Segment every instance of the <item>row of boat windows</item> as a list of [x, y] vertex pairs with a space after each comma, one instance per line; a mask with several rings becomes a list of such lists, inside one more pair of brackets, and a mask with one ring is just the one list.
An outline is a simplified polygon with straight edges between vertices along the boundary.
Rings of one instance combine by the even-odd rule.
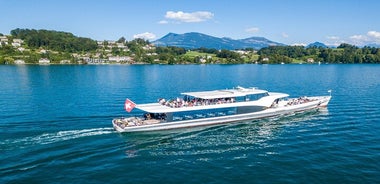
[[204, 110], [193, 111], [183, 112], [177, 112], [168, 115], [164, 113], [145, 113], [143, 119], [147, 120], [154, 119], [166, 121], [176, 121], [185, 120], [196, 119], [213, 117], [229, 115], [233, 115], [237, 113], [237, 112], [236, 108], [220, 108], [222, 109]]
[[204, 110], [185, 112], [179, 112], [173, 113], [173, 121], [187, 120], [205, 118], [221, 116], [232, 115], [236, 114], [236, 108], [223, 108], [221, 109], [208, 110]]
[[269, 94], [267, 93], [262, 93], [260, 94], [248, 95], [241, 97], [221, 98], [211, 99], [207, 99], [193, 98], [189, 96], [185, 96], [182, 98], [177, 97], [176, 99], [172, 99], [168, 100], [162, 98], [158, 100], [161, 105], [164, 105], [173, 108], [186, 107], [197, 106], [212, 105], [230, 103], [248, 101], [254, 101], [259, 99], [265, 96], [269, 96]]
[[161, 120], [165, 120], [167, 119], [167, 115], [164, 113], [145, 113], [144, 115], [144, 119], [147, 120], [154, 119]]

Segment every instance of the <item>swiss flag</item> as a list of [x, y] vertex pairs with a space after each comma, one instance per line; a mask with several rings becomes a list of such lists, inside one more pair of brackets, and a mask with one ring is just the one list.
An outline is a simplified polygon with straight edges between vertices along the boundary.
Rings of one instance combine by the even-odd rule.
[[132, 110], [136, 105], [136, 104], [127, 98], [125, 102], [125, 106], [124, 104], [125, 109], [127, 112], [131, 112]]

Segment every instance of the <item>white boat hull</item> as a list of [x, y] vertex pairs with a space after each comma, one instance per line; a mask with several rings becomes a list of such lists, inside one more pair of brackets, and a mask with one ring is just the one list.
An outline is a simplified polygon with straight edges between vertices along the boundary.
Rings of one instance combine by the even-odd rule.
[[132, 132], [153, 131], [166, 130], [173, 129], [195, 127], [200, 126], [205, 126], [228, 123], [245, 121], [264, 118], [289, 114], [314, 109], [322, 108], [327, 106], [332, 96], [322, 96], [320, 97], [312, 97], [317, 100], [315, 100], [305, 103], [294, 105], [287, 105], [278, 107], [270, 108], [260, 111], [249, 113], [222, 116], [205, 118], [187, 120], [168, 122], [162, 122], [153, 124], [132, 126], [121, 127], [115, 122], [119, 119], [114, 119], [112, 122], [114, 127], [116, 131], [121, 132]]

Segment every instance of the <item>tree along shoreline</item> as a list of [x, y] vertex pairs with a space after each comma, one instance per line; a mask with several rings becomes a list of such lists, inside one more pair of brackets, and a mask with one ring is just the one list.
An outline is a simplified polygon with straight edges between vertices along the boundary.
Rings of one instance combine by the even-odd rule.
[[245, 64], [249, 63], [262, 64], [333, 63], [353, 64], [356, 63], [380, 63], [380, 49], [373, 47], [366, 47], [360, 48], [356, 46], [344, 43], [335, 48], [292, 46], [272, 46], [256, 50], [249, 48], [238, 50], [221, 50], [206, 48], [201, 48], [189, 50], [182, 48], [171, 46], [156, 46], [147, 40], [139, 39], [128, 41], [123, 37], [116, 41], [97, 41], [87, 38], [77, 37], [70, 33], [45, 30], [16, 29], [11, 31], [11, 35], [7, 36], [0, 34], [1, 39], [0, 46], [0, 64]]

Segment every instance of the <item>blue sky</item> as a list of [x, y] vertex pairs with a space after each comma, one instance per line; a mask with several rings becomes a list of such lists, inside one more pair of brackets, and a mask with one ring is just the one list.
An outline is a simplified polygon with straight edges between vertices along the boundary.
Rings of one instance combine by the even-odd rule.
[[229, 37], [235, 39], [240, 39], [255, 36], [265, 37], [271, 40], [291, 45], [296, 44], [307, 44], [318, 41], [331, 45], [337, 45], [343, 42], [358, 45], [364, 45], [370, 43], [380, 44], [380, 1], [376, 0], [236, 0], [157, 0], [41, 0], [0, 0], [1, 11], [0, 20], [0, 33], [9, 34], [11, 30], [17, 28], [44, 29], [70, 32], [77, 36], [86, 37], [98, 40], [116, 40], [123, 36], [128, 40], [140, 37], [154, 41], [170, 32], [175, 33], [198, 32], [218, 37]]

